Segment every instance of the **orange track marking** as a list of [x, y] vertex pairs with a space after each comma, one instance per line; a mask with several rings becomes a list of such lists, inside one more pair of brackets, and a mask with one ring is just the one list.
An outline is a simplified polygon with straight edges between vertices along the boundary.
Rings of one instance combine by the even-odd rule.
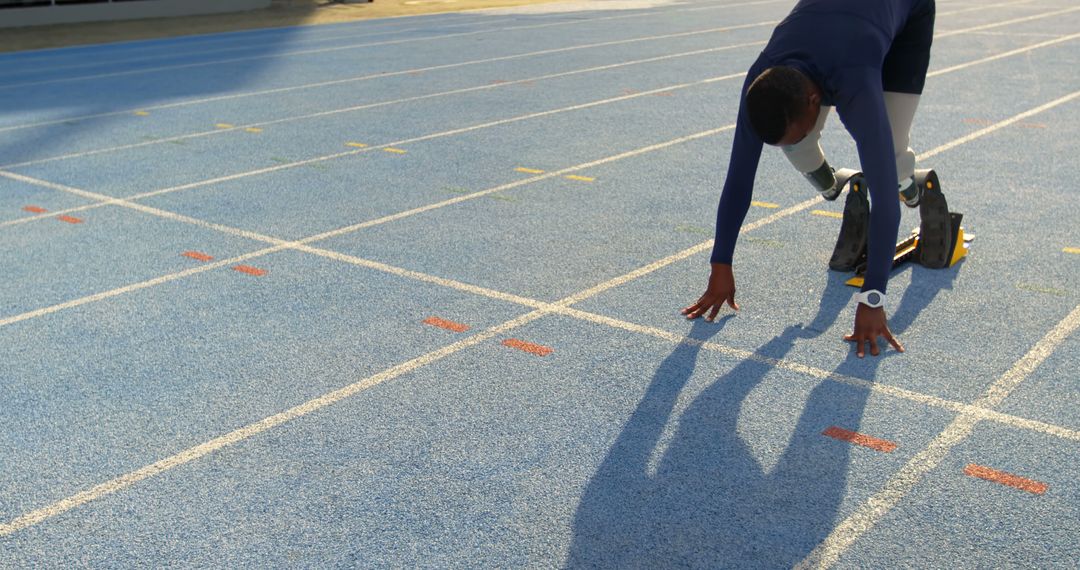
[[887, 453], [894, 451], [897, 447], [895, 443], [838, 427], [832, 426], [824, 431], [823, 435], [879, 451]]
[[1044, 494], [1048, 488], [1047, 484], [1022, 477], [975, 464], [968, 464], [964, 470], [964, 474], [974, 477], [998, 483], [1026, 491], [1035, 494]]
[[68, 223], [75, 224], [83, 223], [82, 219], [66, 215], [62, 215], [57, 217], [58, 220]]
[[36, 206], [25, 206], [23, 209], [24, 211], [34, 213], [45, 213], [49, 211], [47, 209]]
[[538, 355], [539, 356], [545, 356], [553, 352], [552, 348], [526, 342], [516, 339], [511, 338], [503, 341], [502, 345], [512, 348]]
[[268, 272], [265, 270], [245, 265], [238, 265], [233, 267], [234, 270], [244, 273], [256, 276], [262, 276]]
[[459, 323], [435, 317], [430, 317], [422, 322], [426, 324], [437, 327], [442, 328], [456, 332], [466, 332], [470, 327], [464, 324]]
[[181, 255], [204, 262], [213, 260], [212, 256], [200, 252], [192, 251], [186, 251]]

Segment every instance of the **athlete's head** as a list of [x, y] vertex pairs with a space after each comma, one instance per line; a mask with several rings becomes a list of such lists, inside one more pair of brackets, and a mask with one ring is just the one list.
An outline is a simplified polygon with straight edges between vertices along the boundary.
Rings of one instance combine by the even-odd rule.
[[748, 116], [754, 130], [765, 143], [770, 145], [789, 146], [801, 141], [815, 125], [819, 116], [821, 100], [820, 92], [806, 76], [794, 68], [786, 66], [776, 66], [767, 69], [752, 81], [745, 98]]

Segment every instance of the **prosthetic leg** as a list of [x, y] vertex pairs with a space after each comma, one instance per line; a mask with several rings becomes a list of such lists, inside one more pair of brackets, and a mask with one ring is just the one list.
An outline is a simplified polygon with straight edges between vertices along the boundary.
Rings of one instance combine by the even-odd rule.
[[854, 271], [866, 258], [870, 206], [862, 173], [851, 169], [841, 169], [836, 172], [836, 187], [842, 190], [844, 186], [850, 184], [850, 188], [846, 199], [841, 229], [829, 263], [830, 269], [838, 271]]
[[[962, 213], [950, 212], [936, 173], [932, 170], [917, 170], [915, 174], [915, 182], [921, 195], [919, 206], [921, 224], [908, 238], [897, 244], [893, 262], [894, 269], [910, 261], [933, 269], [950, 267], [967, 255], [969, 246], [975, 236], [965, 235], [961, 223], [963, 217]], [[862, 287], [866, 265], [866, 251], [869, 220], [869, 202], [860, 172], [850, 176], [851, 186], [846, 202], [841, 229], [830, 263], [830, 268], [839, 271], [853, 271], [857, 274], [845, 283], [852, 286]]]

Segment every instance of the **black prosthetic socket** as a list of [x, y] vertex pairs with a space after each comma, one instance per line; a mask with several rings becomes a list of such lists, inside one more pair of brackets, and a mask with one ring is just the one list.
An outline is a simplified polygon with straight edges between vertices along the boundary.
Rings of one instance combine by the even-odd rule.
[[815, 170], [804, 175], [810, 182], [822, 195], [827, 200], [833, 201], [838, 197], [842, 190], [834, 175], [834, 168], [833, 170], [825, 159], [820, 167]]

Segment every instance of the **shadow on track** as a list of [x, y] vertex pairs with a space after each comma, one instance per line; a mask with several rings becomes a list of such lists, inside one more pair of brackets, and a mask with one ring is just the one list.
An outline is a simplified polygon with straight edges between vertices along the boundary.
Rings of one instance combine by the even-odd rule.
[[[680, 392], [689, 384], [703, 342], [722, 328], [697, 321], [688, 336], [657, 369], [648, 390], [587, 487], [575, 516], [573, 543], [565, 565], [570, 568], [596, 567], [615, 568], [769, 568], [790, 567], [804, 558], [835, 527], [846, 492], [852, 446], [820, 435], [831, 425], [858, 431], [870, 391], [825, 379], [812, 388], [798, 415], [792, 436], [772, 469], [765, 468], [752, 450], [768, 446], [768, 441], [747, 441], [737, 428], [745, 398], [775, 369], [769, 363], [746, 359], [706, 388], [677, 419], [671, 416]], [[792, 325], [756, 351], [759, 356], [783, 359], [798, 340], [816, 338], [829, 329], [848, 303], [850, 290], [842, 284], [847, 276], [830, 272], [817, 315], [809, 325]], [[952, 277], [927, 278], [925, 283], [905, 294], [892, 322], [892, 331], [899, 335]], [[858, 359], [852, 349], [847, 359], [836, 367], [835, 373], [873, 381], [881, 359], [899, 356], [890, 350], [885, 357]], [[651, 474], [649, 460], [655, 454], [665, 426], [676, 419], [678, 427]], [[796, 415], [776, 409], [766, 421], [790, 423]]]

